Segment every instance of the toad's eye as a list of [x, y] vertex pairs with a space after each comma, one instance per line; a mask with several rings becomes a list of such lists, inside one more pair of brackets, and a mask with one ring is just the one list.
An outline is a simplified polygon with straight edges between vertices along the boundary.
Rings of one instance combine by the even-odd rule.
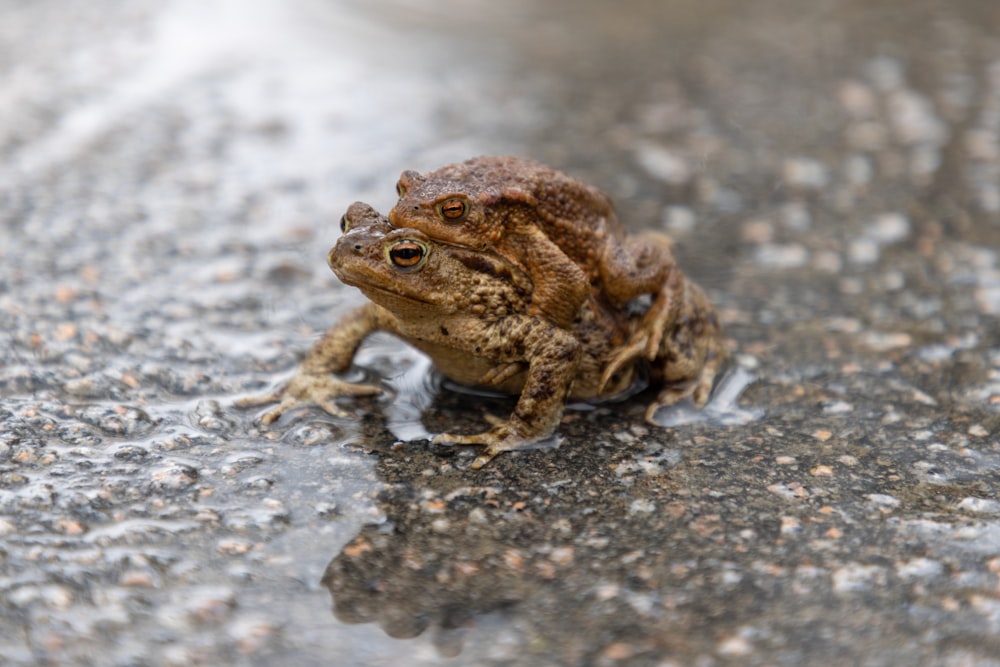
[[401, 180], [396, 183], [396, 191], [399, 198], [405, 197], [406, 192], [406, 187]]
[[426, 254], [426, 248], [422, 245], [413, 241], [402, 241], [392, 246], [388, 251], [388, 255], [392, 263], [397, 267], [406, 269], [413, 268], [420, 264]]
[[466, 215], [468, 211], [468, 205], [462, 199], [449, 199], [439, 204], [439, 212], [442, 217], [449, 221], [461, 221]]
[[345, 213], [341, 218], [340, 221], [340, 228], [342, 233], [346, 233], [348, 225], [347, 224], [347, 217]]

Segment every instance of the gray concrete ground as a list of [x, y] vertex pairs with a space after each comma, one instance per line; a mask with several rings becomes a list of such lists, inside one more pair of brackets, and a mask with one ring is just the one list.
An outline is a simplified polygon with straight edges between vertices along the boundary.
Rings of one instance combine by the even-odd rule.
[[[946, 665], [1000, 665], [1000, 5], [989, 0], [870, 2], [835, 0], [555, 2], [257, 1], [0, 2], [0, 322], [0, 665], [109, 665]], [[421, 358], [382, 338], [365, 349], [360, 365], [388, 382], [397, 398], [358, 403], [358, 421], [303, 410], [266, 429], [232, 402], [280, 383], [315, 338], [362, 297], [337, 283], [323, 262], [342, 212], [356, 198], [387, 210], [397, 174], [484, 153], [516, 153], [547, 161], [610, 192], [631, 229], [665, 227], [675, 236], [684, 269], [705, 286], [719, 308], [737, 367], [754, 379], [738, 399], [719, 397], [708, 419], [669, 414], [670, 428], [644, 426], [641, 400], [567, 413], [560, 448], [504, 456], [481, 473], [468, 470], [472, 452], [433, 451], [421, 435], [476, 426], [510, 404], [440, 390]]]

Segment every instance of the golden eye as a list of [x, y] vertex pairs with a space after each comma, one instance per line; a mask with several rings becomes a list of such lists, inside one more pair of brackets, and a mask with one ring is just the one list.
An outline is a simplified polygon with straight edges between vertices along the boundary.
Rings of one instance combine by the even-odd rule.
[[449, 221], [459, 221], [465, 218], [468, 211], [468, 205], [462, 199], [449, 199], [439, 204], [439, 212], [442, 217]]
[[424, 246], [413, 241], [402, 241], [389, 248], [388, 255], [392, 263], [399, 268], [412, 268], [418, 265], [424, 257], [426, 253]]
[[405, 197], [406, 192], [406, 187], [401, 180], [396, 183], [396, 191], [399, 198]]

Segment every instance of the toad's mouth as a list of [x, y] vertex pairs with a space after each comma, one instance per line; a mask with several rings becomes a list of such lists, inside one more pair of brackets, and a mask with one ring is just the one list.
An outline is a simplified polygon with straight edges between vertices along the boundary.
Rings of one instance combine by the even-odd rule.
[[[395, 289], [382, 287], [368, 283], [364, 284], [354, 283], [344, 280], [346, 284], [356, 287], [366, 294], [373, 293], [384, 296], [389, 299], [396, 300], [404, 300], [410, 302], [420, 303], [428, 305], [433, 305], [432, 301], [424, 297], [401, 292]], [[374, 298], [372, 300], [378, 302], [378, 299]]]

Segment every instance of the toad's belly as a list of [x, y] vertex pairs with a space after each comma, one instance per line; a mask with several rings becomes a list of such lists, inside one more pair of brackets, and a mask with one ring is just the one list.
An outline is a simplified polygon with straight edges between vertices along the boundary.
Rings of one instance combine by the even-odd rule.
[[[419, 340], [410, 340], [412, 344], [430, 357], [436, 368], [447, 378], [457, 383], [469, 386], [484, 386], [481, 380], [487, 373], [503, 363], [440, 344]], [[523, 388], [527, 374], [527, 363], [523, 369], [501, 384], [488, 386], [490, 390], [517, 395]]]
[[[409, 340], [413, 345], [429, 356], [437, 369], [448, 379], [470, 387], [485, 386], [481, 380], [488, 373], [508, 363], [476, 355], [447, 346], [422, 340]], [[600, 383], [604, 360], [585, 354], [578, 367], [567, 398], [571, 400], [598, 400], [613, 397], [629, 391], [636, 381], [635, 369], [631, 367], [624, 368], [601, 392]], [[524, 387], [527, 378], [528, 362], [521, 362], [522, 368], [502, 383], [487, 385], [489, 390], [518, 395]]]

